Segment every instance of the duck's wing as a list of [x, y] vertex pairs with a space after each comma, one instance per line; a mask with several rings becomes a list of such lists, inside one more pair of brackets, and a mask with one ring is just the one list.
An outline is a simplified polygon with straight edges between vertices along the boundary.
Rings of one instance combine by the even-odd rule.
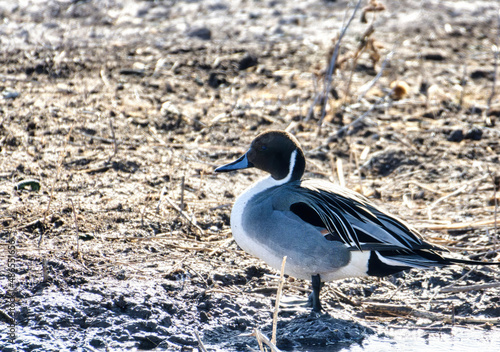
[[442, 250], [442, 248], [432, 245], [424, 241], [419, 233], [401, 220], [381, 210], [367, 199], [357, 193], [330, 183], [313, 180], [306, 180], [290, 185], [290, 191], [299, 195], [290, 206], [290, 210], [302, 219], [316, 226], [326, 228], [325, 235], [337, 237], [348, 246], [355, 250], [406, 250], [410, 251], [426, 249], [433, 249]]

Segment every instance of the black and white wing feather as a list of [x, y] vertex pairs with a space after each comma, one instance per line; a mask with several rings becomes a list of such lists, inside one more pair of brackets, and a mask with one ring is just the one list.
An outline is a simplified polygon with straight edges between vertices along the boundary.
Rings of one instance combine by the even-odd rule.
[[327, 183], [309, 180], [305, 180], [295, 185], [296, 191], [301, 193], [301, 201], [291, 205], [291, 210], [303, 219], [304, 213], [308, 213], [310, 222], [316, 213], [316, 223], [319, 219], [329, 233], [337, 235], [347, 245], [359, 250], [378, 250], [382, 249], [389, 250], [442, 249], [425, 242], [418, 232], [402, 221], [390, 215], [373, 205], [369, 200], [355, 192]]

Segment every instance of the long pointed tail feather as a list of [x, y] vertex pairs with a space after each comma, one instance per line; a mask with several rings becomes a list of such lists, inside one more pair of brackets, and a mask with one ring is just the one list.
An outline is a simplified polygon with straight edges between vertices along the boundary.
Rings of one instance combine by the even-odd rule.
[[385, 276], [413, 268], [424, 269], [435, 267], [442, 267], [456, 264], [469, 265], [490, 265], [500, 266], [500, 262], [486, 262], [464, 259], [460, 259], [445, 257], [433, 250], [419, 250], [413, 251], [397, 250], [381, 251], [373, 250], [370, 255], [367, 274], [377, 276]]
[[500, 262], [488, 262], [472, 260], [465, 259], [445, 258], [446, 260], [450, 262], [450, 264], [459, 264], [478, 265], [485, 265], [489, 266], [493, 265], [500, 266]]

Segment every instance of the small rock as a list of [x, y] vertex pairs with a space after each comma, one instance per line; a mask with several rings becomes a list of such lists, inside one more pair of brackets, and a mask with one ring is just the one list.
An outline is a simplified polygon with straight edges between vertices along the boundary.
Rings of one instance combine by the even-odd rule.
[[96, 338], [92, 339], [89, 343], [92, 347], [98, 348], [103, 347], [105, 346], [104, 342], [100, 339], [97, 339]]
[[500, 195], [495, 196], [497, 197], [491, 197], [488, 201], [488, 203], [487, 201], [488, 206], [495, 206], [496, 204], [500, 204]]
[[279, 35], [279, 36], [284, 35], [285, 32], [284, 31], [282, 27], [280, 26], [276, 26], [274, 30], [270, 31], [274, 34]]
[[18, 191], [22, 190], [28, 187], [29, 187], [31, 191], [33, 191], [37, 192], [40, 190], [41, 186], [40, 181], [33, 179], [29, 180], [24, 180], [20, 182], [15, 185], [14, 189]]
[[171, 118], [178, 118], [182, 115], [179, 109], [174, 104], [169, 101], [167, 101], [162, 104], [160, 111], [163, 116]]
[[453, 131], [448, 135], [447, 140], [451, 142], [460, 142], [464, 139], [464, 135], [462, 130], [460, 129], [458, 129]]
[[189, 31], [187, 34], [190, 37], [195, 37], [199, 38], [203, 40], [210, 40], [211, 38], [211, 31], [209, 28], [205, 27], [198, 27]]
[[20, 96], [20, 93], [16, 91], [8, 89], [5, 89], [2, 93], [3, 98], [6, 99], [14, 99]]
[[475, 115], [481, 115], [483, 113], [483, 109], [481, 107], [475, 106], [471, 106], [467, 111], [468, 114]]
[[480, 79], [485, 78], [489, 80], [493, 80], [494, 76], [494, 72], [491, 70], [478, 69], [471, 72], [470, 77], [473, 79]]
[[479, 140], [482, 138], [483, 132], [482, 130], [476, 127], [474, 127], [468, 131], [467, 132], [464, 138], [467, 139], [475, 140]]
[[425, 199], [425, 192], [422, 190], [418, 192], [414, 195], [413, 199], [416, 200], [421, 199]]
[[220, 11], [227, 10], [228, 8], [228, 4], [221, 1], [222, 2], [216, 2], [208, 6], [208, 9], [211, 11]]
[[172, 325], [172, 321], [170, 317], [171, 316], [165, 315], [160, 319], [158, 320], [158, 324], [161, 326], [166, 327], [170, 327]]
[[36, 130], [37, 126], [35, 122], [31, 121], [27, 124], [26, 131], [30, 132]]
[[146, 335], [142, 334], [137, 334], [132, 337], [139, 342], [137, 348], [141, 350], [152, 350], [156, 348], [163, 340], [162, 338], [155, 335], [150, 334]]
[[429, 94], [428, 93], [428, 90], [430, 86], [429, 82], [428, 82], [424, 80], [421, 84], [419, 88], [419, 93], [425, 95]]
[[297, 16], [288, 16], [280, 19], [279, 22], [280, 25], [299, 25], [301, 21], [301, 18]]
[[257, 12], [250, 12], [249, 14], [249, 18], [252, 19], [257, 19], [261, 18], [261, 13]]
[[500, 188], [500, 175], [496, 176], [494, 176], [493, 181], [494, 185], [499, 188]]
[[248, 54], [241, 59], [238, 65], [238, 70], [240, 70], [241, 71], [246, 69], [257, 65], [258, 63], [258, 58], [255, 56]]
[[116, 279], [119, 280], [125, 280], [126, 278], [126, 274], [124, 270], [122, 270], [116, 274]]
[[428, 119], [435, 119], [442, 115], [444, 111], [444, 109], [440, 108], [431, 108], [422, 114], [422, 117], [424, 117]]
[[493, 108], [491, 109], [487, 112], [487, 116], [489, 116], [500, 117], [500, 109], [496, 108], [498, 109]]
[[168, 338], [168, 341], [173, 343], [176, 344], [183, 346], [187, 345], [188, 346], [193, 346], [197, 345], [197, 343], [194, 339], [189, 336], [182, 334], [178, 334], [180, 335], [175, 335]]
[[432, 50], [434, 51], [430, 51], [424, 52], [423, 57], [425, 60], [434, 61], [445, 61], [447, 57], [446, 58], [446, 53], [443, 52], [438, 50]]
[[17, 352], [18, 350], [18, 349], [15, 345], [11, 346], [5, 346], [4, 344], [2, 351], [7, 352]]
[[201, 311], [199, 315], [199, 320], [204, 323], [209, 321], [209, 318], [206, 312], [202, 311]]
[[228, 328], [232, 330], [244, 331], [249, 327], [251, 326], [251, 322], [248, 319], [240, 317], [234, 317], [229, 320], [229, 321], [227, 325]]
[[146, 320], [150, 318], [152, 313], [151, 314], [151, 310], [147, 307], [143, 306], [136, 306], [131, 309], [129, 314], [131, 318], [139, 319], [143, 319]]
[[221, 85], [227, 83], [227, 82], [223, 74], [214, 72], [211, 72], [210, 74], [207, 82], [210, 87], [215, 89], [219, 87]]
[[145, 71], [141, 69], [122, 69], [118, 72], [123, 75], [130, 75], [143, 76], [145, 73]]

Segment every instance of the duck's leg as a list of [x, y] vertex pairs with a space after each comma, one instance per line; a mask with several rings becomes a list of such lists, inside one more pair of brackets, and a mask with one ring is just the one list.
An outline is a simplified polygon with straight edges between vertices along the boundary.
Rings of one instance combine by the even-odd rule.
[[308, 302], [308, 306], [311, 306], [313, 311], [316, 312], [321, 312], [322, 309], [320, 300], [319, 296], [322, 285], [321, 279], [319, 274], [315, 275], [313, 275], [311, 279], [312, 284], [312, 288], [313, 290], [309, 297]]

